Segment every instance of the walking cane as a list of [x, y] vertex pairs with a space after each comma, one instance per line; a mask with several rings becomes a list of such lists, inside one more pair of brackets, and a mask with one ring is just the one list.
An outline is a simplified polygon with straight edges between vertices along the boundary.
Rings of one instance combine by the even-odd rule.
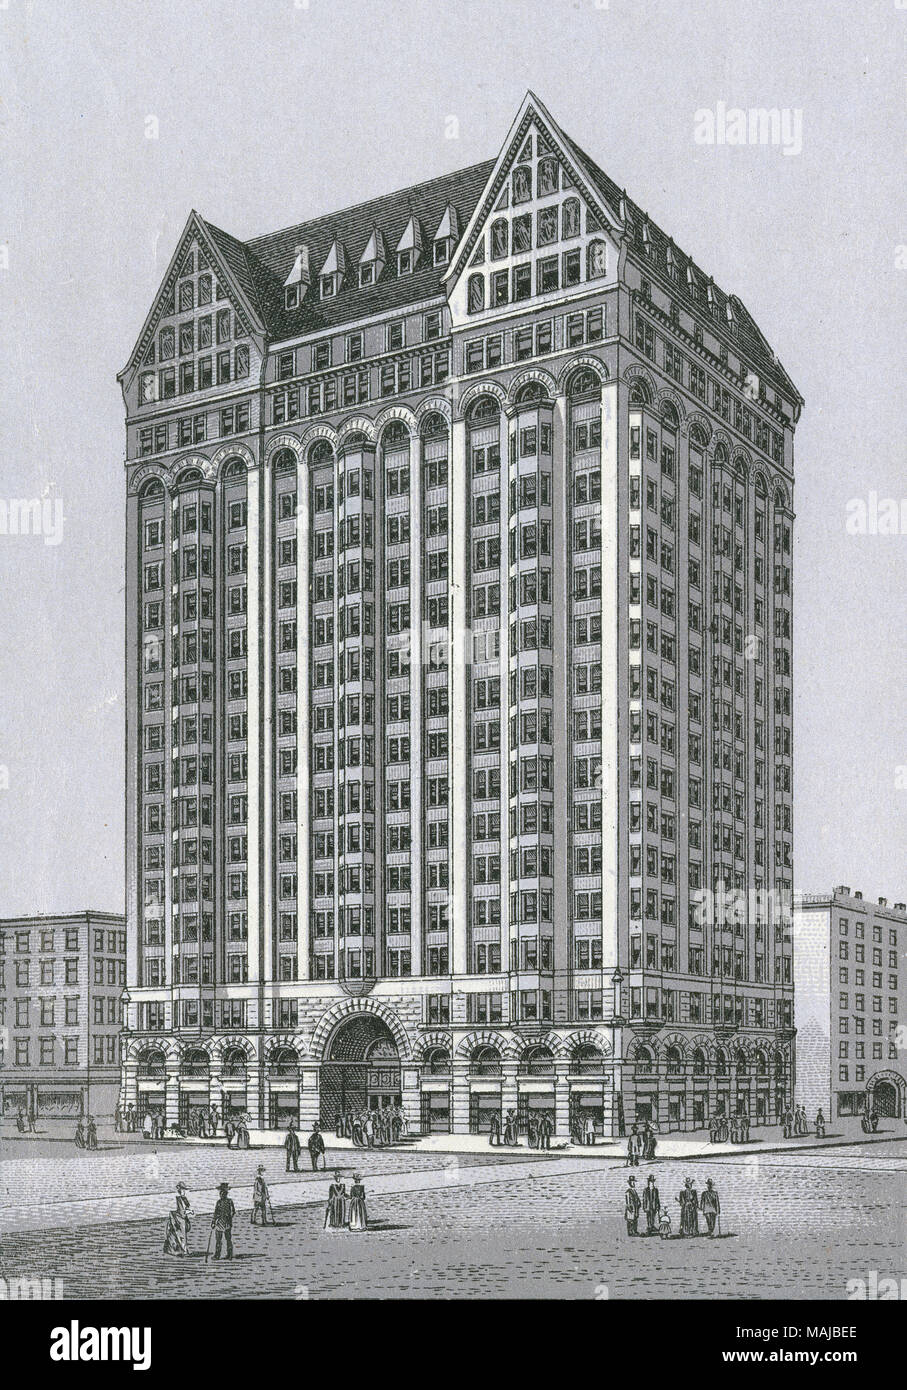
[[212, 1237], [214, 1229], [214, 1224], [213, 1221], [210, 1229], [205, 1257], [205, 1264], [207, 1264], [209, 1257]]
[[267, 1200], [271, 1218], [271, 1224], [276, 1226], [276, 1219], [274, 1215], [273, 1205], [272, 1204], [269, 1195]]

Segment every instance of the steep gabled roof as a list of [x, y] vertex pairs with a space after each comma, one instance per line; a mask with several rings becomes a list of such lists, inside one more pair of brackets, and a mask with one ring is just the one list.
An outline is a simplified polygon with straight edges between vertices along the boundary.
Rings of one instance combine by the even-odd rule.
[[[489, 161], [262, 237], [233, 245], [242, 250], [271, 336], [276, 340], [324, 329], [441, 295], [444, 267], [434, 268], [430, 254], [424, 253], [412, 275], [398, 276], [392, 257], [376, 284], [360, 287], [354, 271], [375, 228], [379, 228], [388, 247], [397, 247], [411, 219], [433, 233], [450, 203], [456, 209], [462, 226], [469, 219], [495, 161]], [[344, 245], [351, 270], [337, 296], [321, 300], [316, 277], [335, 240]], [[298, 309], [286, 310], [283, 286], [296, 259], [296, 247], [308, 245], [313, 282]]]

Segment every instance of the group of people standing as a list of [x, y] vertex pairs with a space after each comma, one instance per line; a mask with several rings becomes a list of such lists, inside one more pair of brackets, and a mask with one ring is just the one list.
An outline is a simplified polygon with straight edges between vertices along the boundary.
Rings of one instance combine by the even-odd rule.
[[[637, 1190], [635, 1177], [630, 1175], [625, 1195], [624, 1214], [628, 1236], [653, 1235], [669, 1238], [673, 1234], [670, 1211], [662, 1203], [654, 1174], [650, 1174], [641, 1195]], [[687, 1178], [677, 1198], [680, 1209], [679, 1236], [684, 1237], [700, 1236], [699, 1215], [703, 1216], [706, 1226], [705, 1234], [712, 1237], [720, 1233], [720, 1201], [712, 1179], [708, 1179], [701, 1195], [697, 1191], [692, 1178]], [[641, 1212], [647, 1222], [645, 1231], [638, 1230]]]
[[36, 1125], [36, 1114], [32, 1111], [26, 1112], [21, 1108], [17, 1111], [16, 1122], [17, 1132], [33, 1134], [37, 1132]]
[[729, 1119], [723, 1115], [714, 1115], [709, 1121], [709, 1135], [711, 1143], [723, 1143], [729, 1140], [733, 1143], [748, 1143], [750, 1138], [750, 1119], [748, 1114], [742, 1110]]
[[[491, 1112], [489, 1128], [489, 1145], [493, 1146], [520, 1147], [519, 1118], [515, 1109], [509, 1109], [504, 1116], [502, 1124], [501, 1114], [496, 1110]], [[526, 1124], [527, 1141], [530, 1148], [542, 1150], [550, 1149], [554, 1127], [550, 1116], [545, 1110], [536, 1114], [530, 1111]]]
[[409, 1131], [403, 1105], [393, 1104], [372, 1109], [366, 1109], [355, 1113], [347, 1109], [337, 1112], [335, 1120], [335, 1137], [350, 1139], [356, 1147], [367, 1148], [388, 1146], [398, 1142]]
[[[811, 1132], [805, 1106], [799, 1105], [785, 1111], [782, 1116], [783, 1137], [788, 1138], [807, 1135]], [[821, 1107], [817, 1112], [814, 1124], [814, 1132], [816, 1137], [825, 1137], [825, 1131], [826, 1121]]]
[[641, 1133], [637, 1124], [633, 1124], [627, 1140], [627, 1151], [626, 1166], [638, 1166], [642, 1159], [650, 1160], [655, 1157], [657, 1142], [655, 1131], [647, 1120]]
[[84, 1118], [80, 1116], [77, 1123], [74, 1139], [76, 1147], [93, 1150], [98, 1149], [98, 1141], [96, 1121], [93, 1116], [89, 1115]]
[[341, 1173], [338, 1169], [329, 1188], [327, 1204], [324, 1221], [324, 1229], [331, 1230], [348, 1229], [352, 1231], [363, 1231], [369, 1228], [365, 1201], [366, 1195], [361, 1174], [355, 1172], [348, 1192]]

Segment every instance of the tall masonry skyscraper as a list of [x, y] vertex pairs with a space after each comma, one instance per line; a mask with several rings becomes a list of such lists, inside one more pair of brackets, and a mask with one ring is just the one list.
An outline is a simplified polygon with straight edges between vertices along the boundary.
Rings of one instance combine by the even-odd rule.
[[[513, 1110], [523, 1131], [546, 1114], [557, 1132], [620, 1134], [635, 1122], [688, 1130], [745, 1107], [754, 1124], [772, 1121], [792, 1096], [791, 565], [793, 434], [803, 400], [741, 301], [723, 291], [563, 132], [530, 92], [494, 160], [244, 243], [192, 213], [120, 381], [127, 411], [128, 984], [123, 1100], [192, 1128], [200, 1111], [250, 1115], [253, 1127], [305, 1126], [384, 1105], [413, 1132], [482, 1132]], [[729, 917], [707, 910], [713, 889], [747, 904]]]

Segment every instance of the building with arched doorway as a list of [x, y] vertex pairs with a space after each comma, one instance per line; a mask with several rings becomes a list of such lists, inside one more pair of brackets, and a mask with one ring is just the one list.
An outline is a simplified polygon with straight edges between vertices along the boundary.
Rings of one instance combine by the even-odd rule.
[[869, 901], [859, 892], [842, 885], [829, 894], [802, 895], [795, 910], [795, 961], [798, 1028], [797, 1053], [797, 1095], [806, 1105], [811, 1120], [819, 1107], [827, 1118], [875, 1114], [882, 1120], [907, 1122], [907, 1068], [901, 1033], [907, 1005], [907, 971], [904, 967], [904, 953], [907, 948], [907, 904]]
[[124, 1093], [188, 1120], [207, 1103], [266, 1127], [330, 1119], [337, 1106], [401, 1106], [412, 1129], [483, 1132], [501, 1114], [612, 1134], [647, 1116], [667, 1130], [701, 1127], [721, 1109], [769, 1122], [791, 1097], [794, 1024], [790, 918], [793, 437], [803, 400], [749, 314], [605, 175], [529, 92], [498, 152], [486, 162], [247, 243], [191, 214], [120, 380], [127, 412], [127, 824], [129, 987]]

